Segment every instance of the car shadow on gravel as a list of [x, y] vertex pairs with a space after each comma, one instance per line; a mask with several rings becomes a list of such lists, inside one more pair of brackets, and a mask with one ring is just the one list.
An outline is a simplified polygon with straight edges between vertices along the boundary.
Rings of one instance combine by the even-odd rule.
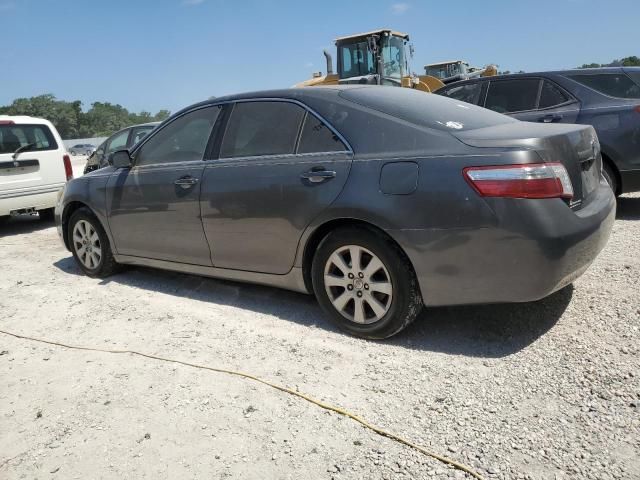
[[622, 220], [640, 220], [640, 197], [618, 197], [617, 201], [617, 205], [616, 218]]
[[513, 354], [533, 343], [552, 328], [558, 321], [568, 306], [573, 295], [573, 285], [569, 285], [548, 297], [534, 302], [507, 304], [475, 305], [452, 307], [425, 308], [418, 319], [404, 331], [388, 342], [409, 348], [468, 356], [498, 358]]
[[0, 219], [0, 238], [8, 237], [13, 235], [26, 234], [49, 228], [55, 226], [54, 221], [43, 221], [36, 215], [25, 215], [4, 219]]
[[[425, 308], [417, 320], [404, 331], [385, 342], [399, 347], [478, 357], [502, 357], [515, 353], [534, 342], [555, 325], [571, 301], [573, 289], [571, 285], [542, 300], [520, 304], [506, 304], [435, 308]], [[327, 320], [313, 296], [260, 285], [247, 284], [140, 267], [130, 267], [120, 273], [103, 280], [100, 285], [115, 283], [140, 289], [216, 305], [227, 305], [274, 316], [281, 319], [338, 333], [338, 329]], [[84, 275], [71, 256], [53, 263], [56, 267], [69, 274]]]

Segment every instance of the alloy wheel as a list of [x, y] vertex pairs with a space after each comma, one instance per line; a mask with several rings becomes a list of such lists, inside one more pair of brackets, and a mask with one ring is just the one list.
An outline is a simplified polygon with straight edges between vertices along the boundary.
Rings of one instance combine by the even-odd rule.
[[75, 225], [73, 231], [73, 244], [78, 258], [86, 268], [93, 270], [99, 266], [102, 256], [102, 251], [99, 237], [95, 228], [87, 220], [79, 220]]
[[346, 245], [335, 250], [329, 257], [325, 265], [324, 274], [324, 284], [326, 292], [335, 309], [344, 317], [355, 323], [362, 324], [370, 324], [381, 320], [389, 310], [393, 296], [393, 287], [389, 273], [382, 261], [372, 252], [360, 246], [354, 245]]

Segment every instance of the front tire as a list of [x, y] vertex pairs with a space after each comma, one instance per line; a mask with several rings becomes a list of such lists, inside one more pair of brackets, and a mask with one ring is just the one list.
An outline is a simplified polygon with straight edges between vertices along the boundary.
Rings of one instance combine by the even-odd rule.
[[99, 221], [88, 208], [80, 208], [73, 213], [68, 224], [68, 238], [72, 253], [79, 266], [88, 277], [103, 278], [113, 274], [119, 265], [115, 262], [107, 235]]
[[396, 244], [384, 236], [369, 229], [352, 227], [335, 230], [325, 237], [319, 245], [312, 264], [312, 281], [315, 294], [321, 306], [335, 325], [351, 334], [368, 339], [382, 339], [390, 337], [407, 327], [418, 315], [423, 305], [418, 283], [410, 262]]

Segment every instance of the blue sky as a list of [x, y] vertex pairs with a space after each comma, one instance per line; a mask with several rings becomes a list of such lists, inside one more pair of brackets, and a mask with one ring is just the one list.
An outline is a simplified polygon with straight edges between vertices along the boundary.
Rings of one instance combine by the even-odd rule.
[[0, 25], [3, 41], [0, 50], [0, 106], [20, 97], [53, 92], [59, 99], [83, 101], [85, 110], [95, 101], [111, 101], [134, 111], [168, 109], [173, 111], [199, 100], [235, 92], [289, 86], [310, 76], [313, 71], [324, 70], [323, 47], [334, 51], [333, 38], [385, 26], [409, 33], [416, 49], [411, 68], [421, 74], [423, 64], [460, 57], [477, 66], [495, 62], [502, 69], [530, 71], [570, 67], [589, 62], [606, 62], [629, 55], [640, 55], [640, 0], [485, 0], [481, 1], [379, 0], [360, 1], [194, 0], [0, 0]]

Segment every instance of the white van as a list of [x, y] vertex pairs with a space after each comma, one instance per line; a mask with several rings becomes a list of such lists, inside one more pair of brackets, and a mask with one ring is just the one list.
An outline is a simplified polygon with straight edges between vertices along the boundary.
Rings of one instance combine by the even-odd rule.
[[12, 116], [0, 115], [0, 217], [38, 212], [42, 220], [53, 220], [53, 214], [58, 192], [73, 175], [71, 161], [61, 138], [53, 125], [47, 120], [25, 116]]

